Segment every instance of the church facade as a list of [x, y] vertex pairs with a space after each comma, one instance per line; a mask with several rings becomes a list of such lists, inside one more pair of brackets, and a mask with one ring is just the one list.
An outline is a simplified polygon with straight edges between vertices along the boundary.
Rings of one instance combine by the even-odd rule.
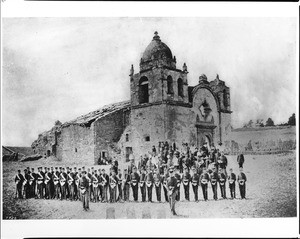
[[156, 31], [153, 38], [146, 48], [140, 60], [139, 69], [136, 73], [132, 66], [130, 70], [129, 80], [130, 84], [130, 100], [106, 106], [98, 110], [63, 124], [58, 122], [52, 129], [39, 135], [38, 139], [32, 144], [33, 150], [37, 153], [48, 156], [54, 154], [59, 160], [86, 162], [97, 164], [102, 157], [114, 157], [121, 161], [125, 162], [129, 160], [129, 154], [137, 158], [151, 150], [153, 145], [157, 146], [162, 141], [176, 144], [179, 150], [185, 142], [192, 146], [199, 147], [205, 143], [209, 145], [220, 145], [227, 141], [231, 128], [230, 90], [217, 74], [216, 79], [209, 81], [205, 75], [200, 75], [198, 86], [188, 86], [188, 70], [185, 63], [180, 70], [176, 65], [176, 58], [168, 46], [162, 42]]

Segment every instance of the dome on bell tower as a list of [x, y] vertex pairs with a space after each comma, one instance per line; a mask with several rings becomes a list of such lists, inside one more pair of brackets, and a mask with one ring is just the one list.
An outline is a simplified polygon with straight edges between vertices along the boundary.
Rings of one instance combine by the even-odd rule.
[[164, 65], [166, 65], [170, 67], [175, 68], [176, 59], [174, 55], [174, 58], [170, 49], [166, 44], [162, 42], [159, 36], [157, 31], [155, 31], [154, 36], [152, 40], [148, 46], [146, 48], [142, 56], [140, 64], [141, 70], [144, 69], [152, 67], [159, 64]]

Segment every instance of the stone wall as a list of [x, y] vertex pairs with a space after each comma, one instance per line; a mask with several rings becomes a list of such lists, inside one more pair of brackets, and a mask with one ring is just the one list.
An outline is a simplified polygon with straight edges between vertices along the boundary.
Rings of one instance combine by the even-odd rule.
[[94, 134], [95, 142], [94, 161], [96, 165], [100, 157], [102, 157], [102, 152], [106, 152], [107, 156], [110, 158], [115, 158], [113, 157], [119, 158], [121, 152], [118, 146], [118, 143], [122, 135], [125, 128], [129, 123], [129, 111], [120, 110], [110, 114], [99, 119], [94, 122]]
[[238, 129], [234, 130], [230, 133], [229, 137], [225, 142], [225, 149], [228, 153], [235, 154], [239, 152], [248, 153], [262, 153], [260, 154], [269, 153], [282, 152], [296, 149], [296, 128], [293, 126], [289, 126], [285, 127], [268, 127], [249, 129]]
[[86, 127], [78, 125], [72, 125], [62, 128], [59, 138], [57, 146], [57, 158], [65, 162], [76, 162], [84, 164], [94, 164], [94, 147], [95, 149], [94, 140], [94, 136], [93, 123], [90, 127]]

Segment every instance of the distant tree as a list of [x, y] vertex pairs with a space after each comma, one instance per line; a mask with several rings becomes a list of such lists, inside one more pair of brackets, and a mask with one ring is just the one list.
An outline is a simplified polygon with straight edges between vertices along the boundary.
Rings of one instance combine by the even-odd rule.
[[264, 127], [263, 119], [257, 119], [256, 122], [256, 127]]
[[291, 117], [290, 116], [287, 124], [289, 125], [291, 125], [295, 126], [296, 124], [295, 113], [293, 113]]
[[274, 121], [270, 118], [268, 118], [266, 122], [265, 126], [274, 126]]

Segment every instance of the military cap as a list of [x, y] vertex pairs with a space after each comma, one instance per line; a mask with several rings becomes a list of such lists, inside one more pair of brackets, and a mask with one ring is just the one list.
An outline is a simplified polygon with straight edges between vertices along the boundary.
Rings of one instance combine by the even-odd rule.
[[127, 171], [127, 169], [124, 169], [124, 171]]
[[55, 167], [55, 169], [58, 169], [58, 167]]
[[49, 170], [50, 170], [50, 168], [46, 168]]
[[31, 168], [31, 170], [34, 170], [34, 168]]
[[24, 169], [24, 172], [27, 172], [27, 169]]
[[62, 167], [59, 167], [59, 169], [62, 169]]
[[74, 169], [77, 169], [75, 166]]
[[53, 169], [53, 167], [50, 168]]
[[81, 172], [84, 174], [88, 173], [84, 170], [84, 171]]
[[44, 167], [45, 170], [47, 167]]
[[102, 170], [103, 171], [105, 171], [104, 167]]

